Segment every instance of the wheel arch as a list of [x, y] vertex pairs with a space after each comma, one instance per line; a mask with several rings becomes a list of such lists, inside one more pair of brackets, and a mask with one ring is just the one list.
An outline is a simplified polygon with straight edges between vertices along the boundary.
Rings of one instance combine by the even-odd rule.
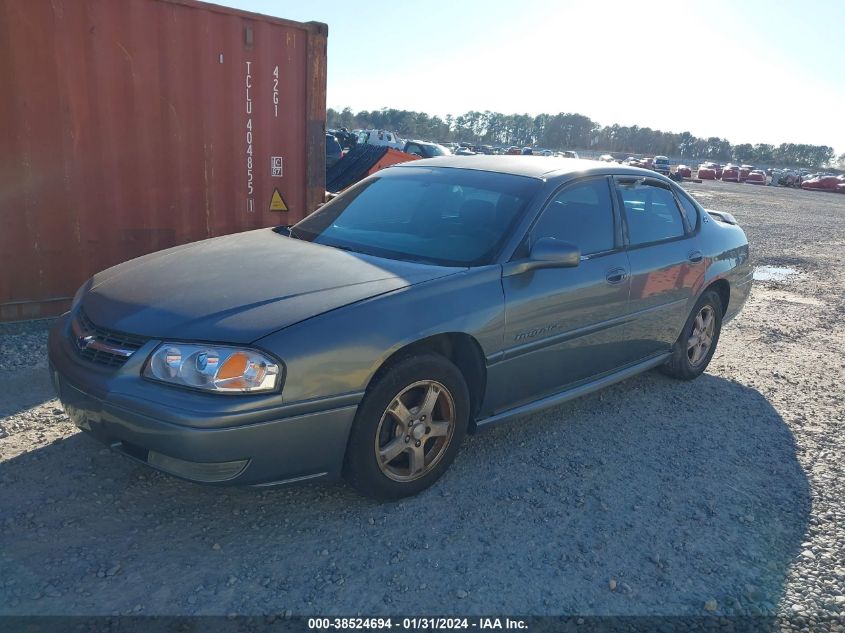
[[722, 277], [711, 282], [703, 289], [702, 293], [712, 290], [718, 294], [722, 307], [722, 316], [727, 315], [728, 306], [730, 299], [730, 292], [731, 294], [730, 283]]
[[487, 376], [485, 357], [478, 341], [472, 336], [463, 332], [448, 332], [434, 335], [404, 345], [389, 355], [380, 365], [368, 382], [367, 389], [396, 362], [413, 355], [428, 352], [434, 353], [446, 358], [458, 368], [466, 382], [470, 397], [470, 417], [469, 432], [475, 432], [475, 417], [478, 413], [484, 398]]

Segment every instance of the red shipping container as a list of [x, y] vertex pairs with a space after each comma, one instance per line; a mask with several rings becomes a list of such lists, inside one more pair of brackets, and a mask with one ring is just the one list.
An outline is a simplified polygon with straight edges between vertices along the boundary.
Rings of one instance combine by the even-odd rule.
[[314, 210], [324, 197], [325, 165], [326, 24], [294, 22], [187, 0], [0, 0], [0, 321], [44, 317], [65, 311], [77, 287], [94, 272], [146, 253], [198, 239], [255, 228], [295, 222]]

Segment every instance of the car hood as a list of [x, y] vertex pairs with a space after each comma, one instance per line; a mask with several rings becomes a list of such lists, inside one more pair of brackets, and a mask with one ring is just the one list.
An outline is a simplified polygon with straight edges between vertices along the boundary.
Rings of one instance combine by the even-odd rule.
[[322, 313], [381, 294], [457, 272], [464, 269], [389, 260], [345, 251], [283, 236], [269, 228], [201, 241], [157, 252], [118, 265], [93, 276], [82, 299], [82, 306], [88, 318], [97, 325], [109, 329], [155, 338], [241, 343], [248, 343], [277, 330]]

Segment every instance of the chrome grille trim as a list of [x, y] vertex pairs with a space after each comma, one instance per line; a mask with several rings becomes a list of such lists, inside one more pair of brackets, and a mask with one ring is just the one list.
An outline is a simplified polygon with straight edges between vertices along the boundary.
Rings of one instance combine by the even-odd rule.
[[144, 338], [99, 327], [92, 322], [80, 308], [71, 324], [71, 344], [77, 355], [83, 359], [93, 363], [109, 367], [120, 367], [146, 342]]

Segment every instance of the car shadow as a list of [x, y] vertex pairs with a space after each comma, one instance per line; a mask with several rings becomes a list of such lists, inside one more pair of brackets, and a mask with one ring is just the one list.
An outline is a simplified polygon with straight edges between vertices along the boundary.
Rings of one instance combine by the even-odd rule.
[[0, 586], [0, 613], [262, 614], [290, 611], [295, 614], [466, 614], [703, 615], [705, 602], [715, 599], [716, 614], [772, 614], [780, 601], [790, 565], [799, 552], [809, 524], [810, 492], [791, 432], [775, 408], [755, 389], [708, 374], [686, 384], [651, 372], [576, 401], [484, 431], [468, 439], [447, 475], [423, 495], [384, 505], [360, 497], [343, 485], [328, 484], [265, 490], [202, 487], [159, 474], [116, 455], [82, 433], [0, 463], [3, 578], [15, 579]]
[[47, 367], [40, 366], [0, 372], [0, 418], [14, 415], [50, 400], [56, 397], [55, 391], [52, 385]]

